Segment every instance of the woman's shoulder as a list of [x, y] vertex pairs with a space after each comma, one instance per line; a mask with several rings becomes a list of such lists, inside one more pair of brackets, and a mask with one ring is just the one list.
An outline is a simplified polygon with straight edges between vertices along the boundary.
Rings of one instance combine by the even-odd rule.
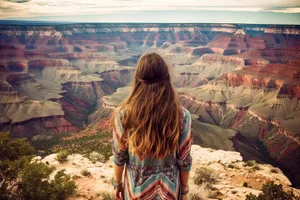
[[189, 124], [191, 123], [191, 115], [189, 111], [185, 108], [182, 106], [182, 125], [181, 130], [184, 131], [188, 125]]
[[182, 107], [183, 118], [187, 118], [191, 115], [190, 114], [189, 110], [188, 110], [182, 106]]
[[118, 108], [115, 108], [114, 112], [115, 114], [115, 118], [120, 120], [121, 119], [123, 118], [125, 113], [125, 109], [120, 107], [116, 107]]

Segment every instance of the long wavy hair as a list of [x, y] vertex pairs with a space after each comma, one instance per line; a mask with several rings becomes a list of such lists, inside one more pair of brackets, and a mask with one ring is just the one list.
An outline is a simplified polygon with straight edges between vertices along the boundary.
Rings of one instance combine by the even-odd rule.
[[155, 159], [161, 159], [175, 153], [178, 147], [178, 143], [182, 122], [182, 110], [177, 93], [175, 91], [171, 79], [170, 68], [162, 57], [155, 53], [149, 53], [141, 56], [137, 64], [135, 74], [133, 81], [133, 86], [129, 95], [126, 100], [119, 105], [115, 111], [114, 117], [120, 110], [124, 111], [124, 115], [122, 117], [123, 133], [119, 141], [119, 149], [124, 149], [128, 148], [129, 152], [136, 154], [140, 157], [150, 156]]

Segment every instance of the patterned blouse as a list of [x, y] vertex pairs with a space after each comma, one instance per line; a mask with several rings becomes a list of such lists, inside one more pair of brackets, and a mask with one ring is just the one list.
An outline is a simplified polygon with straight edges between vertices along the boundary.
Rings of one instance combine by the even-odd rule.
[[118, 113], [115, 119], [115, 125], [113, 131], [112, 152], [113, 150], [113, 160], [115, 164], [121, 166], [126, 165], [124, 176], [124, 190], [125, 200], [168, 200], [173, 200], [180, 199], [180, 170], [185, 171], [190, 171], [192, 163], [192, 158], [190, 154], [192, 141], [191, 126], [191, 116], [188, 110], [183, 107], [183, 125], [179, 140], [179, 148], [177, 153], [172, 156], [168, 156], [163, 159], [155, 160], [153, 158], [147, 157], [141, 160], [135, 155], [133, 155], [126, 150], [118, 151], [118, 138], [120, 138], [123, 132], [123, 128], [121, 122], [122, 114]]

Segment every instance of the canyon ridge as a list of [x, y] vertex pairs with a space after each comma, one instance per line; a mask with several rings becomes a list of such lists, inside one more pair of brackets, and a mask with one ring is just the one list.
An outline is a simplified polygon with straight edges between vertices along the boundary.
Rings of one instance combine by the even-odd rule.
[[[72, 24], [33, 25], [29, 23], [20, 25], [0, 24], [0, 132], [9, 132], [12, 137], [26, 137], [33, 143], [46, 143], [53, 138], [59, 137], [65, 144], [69, 141], [74, 141], [87, 136], [91, 137], [100, 133], [105, 134], [110, 131], [109, 118], [114, 108], [128, 96], [136, 63], [142, 54], [148, 52], [157, 52], [168, 61], [173, 71], [173, 80], [183, 106], [193, 114], [193, 133], [194, 145], [216, 150], [233, 151], [239, 152], [244, 161], [255, 160], [259, 163], [272, 165], [281, 169], [288, 178], [293, 187], [300, 187], [300, 26], [294, 25], [209, 24], [83, 24], [78, 23]], [[104, 142], [109, 147], [110, 137], [109, 133]], [[41, 151], [46, 156], [48, 150], [44, 147]]]

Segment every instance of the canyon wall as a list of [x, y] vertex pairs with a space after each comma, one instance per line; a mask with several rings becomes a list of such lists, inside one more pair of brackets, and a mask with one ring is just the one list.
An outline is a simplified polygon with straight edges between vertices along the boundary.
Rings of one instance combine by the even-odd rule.
[[182, 103], [194, 115], [195, 133], [195, 141], [201, 145], [218, 149], [239, 151], [245, 159], [254, 159], [280, 166], [295, 185], [300, 186], [299, 168], [297, 165], [300, 161], [300, 134], [299, 130], [300, 116], [300, 26], [229, 24], [64, 24], [40, 26], [39, 25], [0, 25], [0, 131], [10, 131], [14, 137], [26, 137], [30, 139], [39, 134], [50, 134], [75, 133], [100, 120], [109, 116], [111, 112], [128, 94], [137, 61], [143, 53], [155, 51], [164, 57], [173, 71], [173, 82], [177, 89]]

